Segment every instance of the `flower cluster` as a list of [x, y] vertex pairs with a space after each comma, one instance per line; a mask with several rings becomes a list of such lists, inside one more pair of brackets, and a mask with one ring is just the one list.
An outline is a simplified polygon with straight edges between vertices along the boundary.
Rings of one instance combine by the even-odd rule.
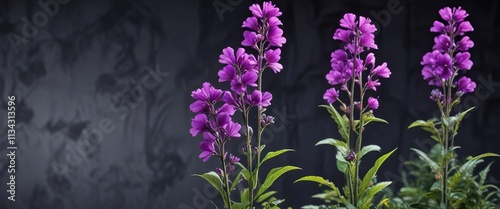
[[[378, 48], [374, 40], [374, 34], [376, 27], [372, 24], [370, 19], [360, 15], [358, 20], [354, 14], [348, 13], [340, 20], [340, 27], [334, 33], [333, 39], [345, 42], [344, 49], [339, 49], [331, 53], [331, 69], [326, 76], [328, 83], [334, 86], [340, 85], [340, 90], [350, 93], [348, 83], [353, 80], [358, 84], [362, 84], [362, 72], [369, 69], [367, 80], [364, 84], [363, 89], [363, 93], [368, 89], [375, 91], [380, 84], [378, 77], [389, 78], [391, 73], [385, 62], [377, 67], [375, 64], [375, 57], [373, 53], [368, 53], [363, 61], [360, 55], [364, 52], [369, 50]], [[326, 91], [323, 97], [330, 104], [335, 102], [339, 95], [339, 91], [335, 88], [331, 88]], [[369, 97], [365, 108], [374, 109], [378, 109], [378, 98]], [[349, 111], [347, 107], [342, 107], [343, 110]], [[360, 104], [358, 101], [356, 104]]]
[[217, 109], [216, 104], [223, 99], [223, 91], [219, 89], [216, 89], [207, 82], [205, 82], [202, 88], [193, 91], [191, 95], [196, 101], [190, 105], [190, 110], [197, 114], [191, 122], [192, 128], [189, 130], [193, 137], [202, 134], [203, 140], [200, 144], [200, 148], [202, 152], [199, 156], [205, 163], [212, 155], [220, 156], [225, 158], [226, 153], [222, 153], [224, 149], [221, 149], [226, 141], [232, 138], [240, 137], [239, 132], [241, 128], [241, 125], [232, 121], [231, 116], [236, 112], [236, 107], [232, 105], [225, 103]]
[[282, 23], [278, 17], [282, 14], [277, 7], [270, 2], [264, 2], [262, 7], [256, 3], [249, 7], [253, 15], [254, 16], [248, 18], [243, 22], [242, 27], [248, 29], [243, 33], [244, 39], [241, 43], [244, 46], [252, 47], [260, 52], [258, 58], [258, 63], [262, 63], [263, 58], [266, 61], [265, 66], [258, 66], [258, 70], [263, 70], [268, 67], [276, 73], [281, 71], [284, 67], [279, 63], [281, 51], [280, 47], [286, 42], [286, 38], [283, 37], [283, 30], [279, 27]]
[[270, 105], [272, 97], [272, 94], [268, 92], [262, 92], [256, 89], [251, 92], [248, 91], [248, 87], [256, 88], [257, 86], [258, 74], [255, 57], [252, 55], [247, 54], [243, 48], [239, 48], [235, 53], [233, 48], [227, 46], [219, 57], [219, 63], [227, 65], [218, 72], [219, 78], [219, 82], [230, 82], [231, 87], [231, 91], [226, 91], [222, 97], [222, 100], [228, 104], [232, 105], [243, 111], [247, 110], [251, 106], [255, 106], [266, 107]]
[[[474, 46], [474, 42], [469, 37], [463, 35], [474, 30], [469, 21], [464, 21], [468, 14], [461, 7], [455, 8], [446, 7], [440, 10], [439, 13], [444, 22], [435, 21], [429, 31], [439, 33], [434, 39], [433, 51], [425, 54], [422, 59], [421, 64], [423, 66], [422, 73], [424, 80], [427, 80], [430, 86], [445, 87], [449, 85], [457, 88], [456, 95], [460, 96], [465, 93], [474, 92], [476, 85], [471, 79], [464, 76], [457, 81], [453, 81], [458, 75], [460, 71], [466, 72], [471, 69], [473, 63], [470, 59], [469, 49]], [[443, 101], [441, 90], [436, 89], [431, 92], [431, 100]]]

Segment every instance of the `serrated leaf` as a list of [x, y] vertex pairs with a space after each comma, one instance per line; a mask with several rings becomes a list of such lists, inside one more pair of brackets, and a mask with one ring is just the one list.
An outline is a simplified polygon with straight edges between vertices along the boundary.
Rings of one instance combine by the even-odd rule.
[[199, 175], [201, 174], [194, 174], [193, 176], [201, 177], [202, 178], [209, 182], [219, 193], [223, 198], [225, 204], [226, 203], [228, 202], [226, 193], [224, 189], [224, 185], [220, 177], [216, 172], [212, 171], [210, 172], [206, 173]]
[[265, 193], [258, 197], [257, 198], [256, 202], [259, 203], [260, 203], [266, 200], [272, 196], [273, 195], [277, 193], [276, 191], [269, 191]]
[[360, 160], [364, 155], [365, 155], [370, 152], [375, 151], [379, 151], [382, 149], [377, 145], [369, 145], [362, 147], [362, 148], [358, 154], [357, 155]]
[[429, 165], [429, 166], [434, 172], [439, 171], [439, 165], [434, 161], [425, 153], [420, 150], [413, 148], [410, 149], [414, 151], [420, 156], [418, 157]]
[[330, 138], [326, 138], [316, 143], [315, 146], [322, 145], [331, 145], [333, 146], [344, 155], [346, 156], [348, 152], [348, 147], [346, 143], [342, 141], [336, 139]]
[[383, 163], [397, 148], [383, 155], [377, 159], [374, 165], [365, 175], [360, 185], [359, 190], [361, 192], [357, 192], [360, 193], [366, 190], [372, 179], [375, 177], [376, 173]]
[[349, 133], [350, 129], [348, 120], [341, 115], [331, 104], [329, 105], [320, 105], [320, 107], [323, 107], [327, 109], [331, 116], [337, 124], [338, 125], [339, 133], [345, 141], [346, 140], [349, 138]]
[[256, 195], [256, 197], [260, 196], [261, 195], [269, 189], [272, 185], [279, 177], [288, 172], [294, 170], [300, 170], [300, 168], [299, 167], [291, 166], [285, 166], [283, 167], [278, 167], [271, 170], [266, 177], [263, 183], [259, 189]]

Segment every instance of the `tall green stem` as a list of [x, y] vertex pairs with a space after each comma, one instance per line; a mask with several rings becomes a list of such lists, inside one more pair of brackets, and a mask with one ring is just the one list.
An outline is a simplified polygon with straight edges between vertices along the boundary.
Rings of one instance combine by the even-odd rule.
[[444, 138], [443, 136], [444, 144], [443, 168], [442, 189], [442, 205], [443, 203], [447, 209], [448, 207], [448, 194], [447, 196], [448, 191], [447, 186], [449, 167], [449, 162], [448, 158], [449, 152], [449, 138], [450, 129], [449, 125], [450, 121], [451, 103], [451, 89], [452, 87], [453, 75], [452, 78], [448, 81], [446, 86], [447, 88], [445, 93], [444, 110], [445, 114], [443, 119], [447, 121], [447, 124], [444, 125]]
[[[362, 135], [364, 127], [363, 126], [363, 100], [364, 98], [362, 76], [359, 76], [359, 86], [360, 96], [359, 117], [359, 127], [357, 140], [355, 151], [356, 154], [359, 154], [362, 146]], [[357, 181], [359, 178], [360, 159], [357, 156], [355, 159], [355, 178], [356, 182], [355, 187], [355, 195], [356, 199], [355, 199], [357, 202], [358, 194], [358, 185]]]
[[[251, 139], [249, 129], [250, 128], [248, 120], [248, 112], [245, 108], [245, 110], [243, 110], [243, 115], [245, 130], [246, 139], [247, 159], [247, 164], [248, 170], [251, 174], [253, 171], [252, 160], [252, 156]], [[253, 184], [254, 186], [253, 178], [249, 178], [248, 181], [248, 190], [249, 190], [248, 194], [248, 198], [250, 202], [250, 208], [253, 208]]]
[[226, 185], [224, 185], [226, 192], [227, 203], [226, 204], [228, 208], [228, 209], [232, 209], [232, 202], [230, 196], [230, 190], [229, 179], [229, 175], [227, 172], [227, 165], [225, 159], [225, 154], [224, 145], [223, 143], [220, 147], [221, 160], [223, 165], [223, 173], [224, 179], [223, 177], [224, 183]]

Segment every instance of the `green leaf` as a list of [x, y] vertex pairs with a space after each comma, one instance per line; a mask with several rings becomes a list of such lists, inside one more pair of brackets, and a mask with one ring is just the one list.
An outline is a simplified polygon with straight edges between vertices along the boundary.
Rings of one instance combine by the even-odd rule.
[[248, 181], [249, 179], [250, 181], [251, 175], [251, 174], [244, 165], [238, 162], [237, 165], [242, 169], [241, 172], [242, 175], [244, 179]]
[[277, 193], [276, 191], [269, 191], [265, 193], [258, 197], [256, 201], [258, 203], [260, 203], [266, 200], [272, 196], [273, 195]]
[[467, 160], [476, 160], [481, 159], [487, 157], [500, 157], [500, 155], [495, 153], [483, 153], [483, 154], [473, 157], [468, 157]]
[[331, 104], [329, 105], [320, 105], [320, 107], [322, 107], [326, 108], [331, 115], [331, 116], [337, 124], [338, 126], [339, 132], [343, 139], [346, 140], [349, 138], [349, 129], [350, 131], [349, 123], [348, 119], [344, 116], [342, 116]]
[[212, 171], [207, 173], [201, 174], [194, 174], [193, 176], [201, 177], [202, 178], [209, 182], [220, 194], [223, 198], [225, 204], [226, 203], [228, 202], [226, 192], [225, 192], [223, 183], [220, 177], [216, 172]]
[[346, 143], [342, 141], [331, 138], [327, 138], [322, 140], [318, 142], [317, 142], [315, 146], [322, 145], [331, 145], [337, 147], [335, 148], [343, 154], [341, 155], [347, 156], [348, 152], [348, 147]]
[[[294, 183], [302, 181], [307, 181], [317, 183], [321, 185], [329, 187], [329, 189], [331, 189], [335, 195], [328, 197], [335, 201], [341, 203], [347, 203], [347, 202], [346, 198], [342, 195], [339, 189], [334, 183], [327, 180], [320, 176], [305, 176], [295, 181]], [[314, 195], [313, 197], [318, 197], [319, 193], [318, 195]]]
[[460, 125], [461, 122], [467, 113], [473, 110], [476, 107], [472, 107], [468, 109], [460, 113], [459, 113], [455, 116], [456, 118], [456, 120], [453, 127], [453, 133], [456, 134]]
[[[389, 123], [385, 120], [380, 118], [375, 117], [372, 112], [365, 112], [363, 115], [363, 127], [370, 123], [371, 122], [377, 122], [384, 123], [388, 124]], [[355, 120], [354, 122], [354, 126], [356, 130], [359, 130], [359, 120]]]
[[348, 167], [348, 163], [345, 159], [343, 155], [342, 155], [339, 150], [336, 155], [336, 158], [337, 162], [336, 160], [338, 170], [345, 174], [347, 171]]
[[376, 173], [385, 160], [394, 152], [397, 148], [390, 151], [390, 152], [383, 155], [377, 159], [374, 165], [365, 175], [360, 185], [359, 189], [360, 193], [368, 188], [368, 184], [369, 185], [371, 180], [375, 177]]
[[416, 127], [420, 127], [424, 130], [430, 133], [431, 133], [431, 138], [437, 141], [437, 142], [441, 143], [441, 136], [439, 130], [435, 127], [435, 123], [431, 120], [426, 121], [422, 120], [418, 120], [414, 122], [408, 127], [408, 129]]
[[439, 171], [439, 165], [434, 161], [425, 153], [420, 150], [413, 148], [411, 150], [415, 151], [419, 156], [420, 159], [427, 163], [432, 170], [432, 171], [436, 172]]
[[260, 165], [261, 165], [266, 161], [273, 158], [278, 156], [284, 153], [288, 152], [292, 152], [295, 150], [291, 149], [283, 149], [276, 151], [272, 152], [268, 152], [262, 160], [258, 167], [260, 167]]
[[358, 154], [357, 153], [358, 159], [360, 159], [366, 154], [372, 151], [379, 151], [382, 149], [377, 145], [369, 145], [362, 147], [362, 148]]
[[232, 204], [232, 209], [243, 209], [247, 208], [250, 204], [249, 202], [244, 202], [240, 203], [236, 203]]
[[233, 181], [230, 188], [230, 191], [233, 191], [236, 187], [240, 180], [242, 176], [242, 172], [240, 172]]
[[294, 170], [300, 170], [300, 168], [299, 167], [291, 166], [285, 166], [283, 167], [278, 167], [271, 170], [266, 177], [263, 183], [259, 189], [256, 195], [256, 197], [258, 197], [268, 190], [272, 185], [279, 177], [288, 172]]
[[242, 192], [240, 196], [240, 200], [242, 203], [249, 202], [249, 188], [245, 188]]
[[334, 183], [327, 180], [320, 176], [305, 176], [299, 179], [294, 182], [295, 183], [302, 181], [308, 181], [318, 183], [318, 184], [326, 186], [335, 191], [339, 191], [338, 187], [336, 187]]
[[372, 198], [379, 192], [383, 189], [390, 185], [393, 182], [389, 181], [383, 181], [385, 182], [380, 182], [374, 185], [369, 188], [368, 189], [368, 197], [371, 198]]

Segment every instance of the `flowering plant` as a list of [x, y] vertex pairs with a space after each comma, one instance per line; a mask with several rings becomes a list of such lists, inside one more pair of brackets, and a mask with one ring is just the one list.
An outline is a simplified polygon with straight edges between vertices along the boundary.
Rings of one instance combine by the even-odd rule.
[[424, 79], [430, 86], [437, 87], [430, 93], [430, 99], [437, 103], [440, 114], [440, 118], [428, 120], [418, 120], [411, 124], [408, 128], [419, 127], [431, 134], [431, 138], [439, 144], [441, 149], [440, 155], [437, 159], [433, 159], [424, 152], [417, 149], [411, 149], [418, 154], [420, 159], [431, 169], [437, 184], [433, 185], [429, 192], [424, 195], [428, 206], [436, 206], [442, 208], [460, 208], [464, 203], [463, 198], [457, 192], [459, 186], [465, 178], [484, 157], [499, 156], [493, 153], [486, 153], [470, 158], [458, 168], [454, 151], [460, 147], [455, 146], [455, 140], [460, 124], [464, 118], [474, 107], [468, 109], [455, 115], [451, 115], [454, 106], [460, 103], [460, 98], [465, 94], [473, 92], [476, 86], [475, 82], [463, 75], [472, 68], [473, 63], [470, 59], [469, 49], [474, 46], [474, 42], [464, 34], [474, 30], [470, 22], [464, 19], [469, 15], [461, 7], [455, 8], [445, 7], [438, 11], [444, 22], [435, 21], [429, 31], [440, 34], [434, 38], [433, 51], [425, 54], [420, 62], [423, 66], [422, 73]]
[[[283, 30], [279, 27], [282, 23], [278, 17], [282, 14], [277, 7], [270, 2], [264, 2], [262, 6], [255, 4], [249, 6], [253, 16], [249, 17], [243, 22], [242, 27], [246, 29], [243, 34], [245, 39], [240, 44], [256, 51], [256, 55], [247, 53], [244, 48], [234, 49], [230, 47], [223, 49], [218, 61], [225, 66], [218, 72], [219, 82], [229, 82], [230, 90], [225, 91], [215, 88], [209, 83], [204, 83], [202, 88], [193, 91], [191, 95], [196, 101], [190, 105], [190, 110], [197, 114], [192, 121], [192, 127], [190, 131], [193, 136], [202, 135], [203, 141], [199, 143], [202, 153], [198, 156], [205, 162], [212, 157], [217, 157], [221, 163], [221, 167], [211, 172], [199, 175], [215, 187], [222, 197], [225, 208], [254, 208], [254, 203], [261, 203], [266, 208], [273, 208], [283, 201], [272, 197], [277, 192], [268, 190], [279, 177], [288, 172], [300, 168], [293, 166], [285, 166], [271, 169], [264, 180], [260, 183], [259, 172], [263, 163], [282, 154], [294, 150], [286, 149], [268, 153], [262, 157], [265, 145], [261, 144], [262, 133], [268, 125], [274, 123], [274, 117], [265, 114], [266, 108], [271, 105], [272, 93], [262, 90], [262, 74], [265, 69], [271, 69], [275, 73], [280, 72], [284, 67], [279, 63], [282, 45], [287, 41], [283, 36]], [[240, 163], [240, 158], [228, 152], [225, 146], [230, 139], [242, 137], [239, 130], [243, 129], [245, 144], [242, 150], [246, 158], [246, 164]], [[247, 187], [240, 192], [240, 202], [232, 200], [232, 193], [244, 178]], [[256, 139], [252, 139], [254, 132], [249, 120], [252, 109], [256, 109], [257, 116], [256, 133]], [[242, 116], [242, 123], [233, 122], [235, 112], [240, 112]], [[239, 167], [239, 171], [234, 179], [229, 175]]]
[[[377, 49], [374, 39], [376, 28], [368, 18], [348, 13], [340, 20], [340, 28], [335, 31], [333, 39], [343, 41], [345, 49], [338, 49], [331, 54], [331, 70], [326, 76], [328, 83], [334, 86], [326, 91], [323, 97], [329, 105], [320, 105], [328, 110], [337, 125], [341, 139], [328, 138], [320, 141], [315, 145], [327, 144], [336, 147], [337, 151], [336, 157], [338, 169], [346, 175], [346, 185], [343, 189], [344, 193], [332, 182], [318, 176], [306, 176], [296, 181], [312, 181], [328, 187], [334, 195], [328, 195], [329, 200], [338, 203], [332, 207], [337, 208], [342, 205], [348, 208], [370, 208], [375, 195], [390, 184], [390, 180], [373, 184], [374, 179], [378, 170], [382, 164], [395, 150], [385, 154], [376, 160], [375, 165], [360, 179], [360, 167], [361, 159], [371, 151], [381, 151], [380, 147], [376, 145], [362, 146], [363, 132], [366, 125], [372, 122], [380, 122], [387, 123], [385, 120], [375, 117], [373, 113], [379, 106], [378, 98], [365, 96], [370, 91], [376, 91], [381, 84], [378, 78], [389, 78], [391, 73], [385, 62], [380, 65], [375, 65], [375, 55], [371, 53], [365, 54], [371, 49]], [[339, 90], [347, 95], [348, 99], [346, 103], [339, 98]], [[331, 104], [336, 102], [340, 104], [339, 108], [342, 114]], [[327, 199], [326, 194], [315, 197]], [[381, 201], [378, 206], [383, 205]]]

